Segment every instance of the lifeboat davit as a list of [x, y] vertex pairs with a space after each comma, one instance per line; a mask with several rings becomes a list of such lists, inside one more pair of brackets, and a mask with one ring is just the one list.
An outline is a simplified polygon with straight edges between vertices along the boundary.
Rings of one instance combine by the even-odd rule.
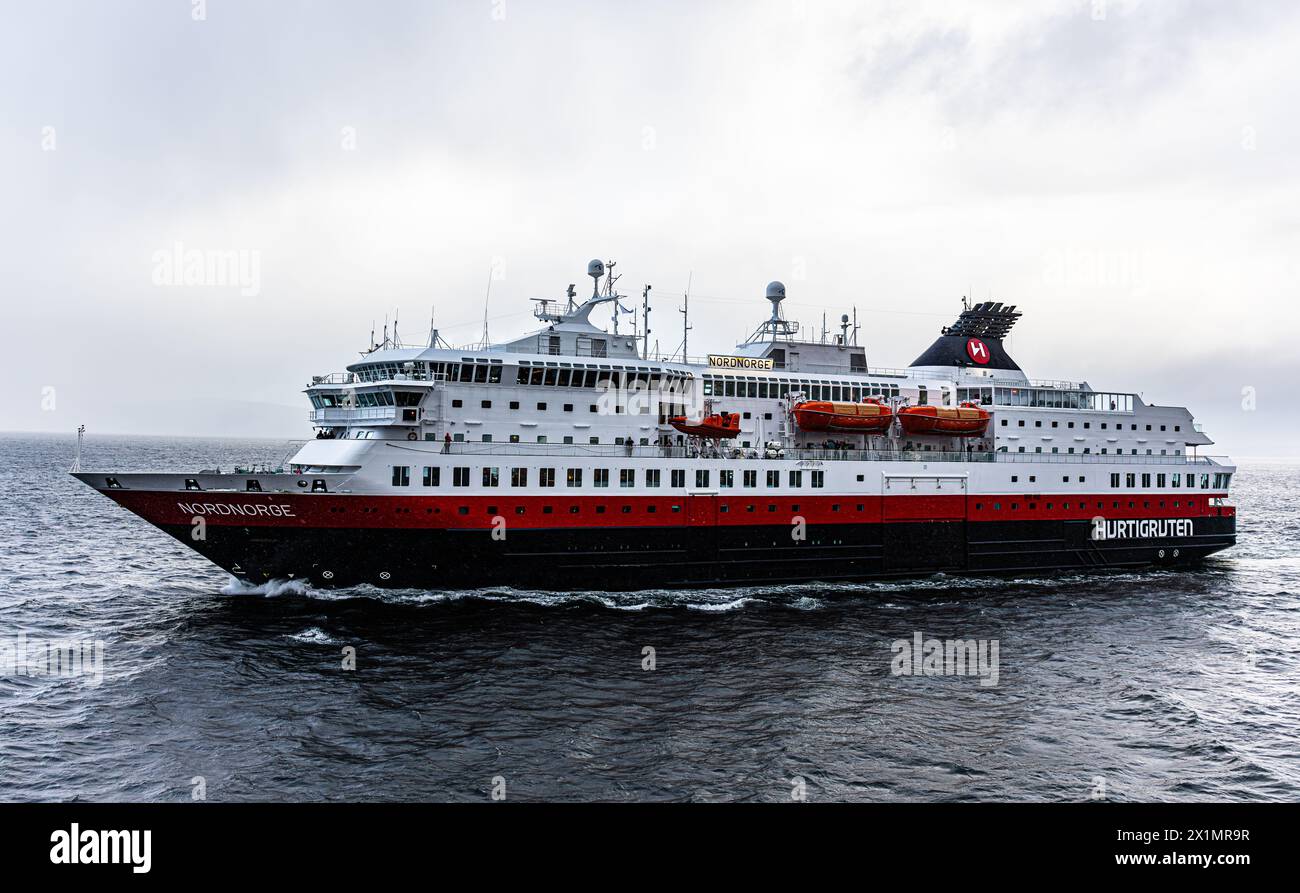
[[890, 407], [878, 400], [870, 398], [861, 403], [818, 401], [804, 401], [794, 406], [793, 413], [797, 426], [804, 431], [839, 431], [870, 434], [886, 432], [891, 425], [894, 415]]
[[898, 412], [899, 422], [906, 433], [917, 435], [943, 435], [963, 437], [977, 437], [985, 435], [991, 416], [989, 412], [970, 402], [964, 402], [955, 408], [950, 408], [925, 405], [903, 407]]
[[721, 412], [716, 414], [710, 415], [699, 421], [691, 421], [683, 416], [674, 417], [668, 420], [674, 428], [685, 434], [693, 436], [716, 439], [733, 438], [740, 434], [740, 417], [738, 413]]

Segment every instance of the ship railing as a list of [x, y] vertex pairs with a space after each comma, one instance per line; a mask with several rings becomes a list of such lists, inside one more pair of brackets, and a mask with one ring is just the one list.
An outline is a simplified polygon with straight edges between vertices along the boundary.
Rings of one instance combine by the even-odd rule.
[[325, 408], [309, 411], [309, 422], [348, 422], [366, 420], [370, 421], [379, 420], [396, 420], [403, 407], [341, 407]]
[[414, 382], [439, 384], [449, 381], [449, 376], [444, 372], [431, 373], [415, 370], [377, 378], [369, 378], [361, 374], [350, 372], [313, 376], [307, 387], [327, 385], [341, 385], [368, 386], [388, 384], [401, 384]]
[[873, 450], [825, 448], [788, 448], [771, 452], [763, 448], [699, 447], [690, 445], [542, 444], [455, 441], [448, 443], [426, 442], [392, 445], [424, 452], [472, 456], [537, 456], [669, 459], [718, 459], [739, 460], [773, 458], [803, 461], [870, 461], [931, 462], [1096, 464], [1181, 466], [1230, 464], [1226, 457], [1190, 456], [1123, 456], [1119, 455], [1008, 453], [978, 450], [968, 451]]

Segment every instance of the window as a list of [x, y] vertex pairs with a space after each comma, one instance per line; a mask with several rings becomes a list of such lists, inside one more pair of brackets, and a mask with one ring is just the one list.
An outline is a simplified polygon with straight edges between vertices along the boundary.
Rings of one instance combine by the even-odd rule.
[[499, 468], [495, 467], [484, 467], [482, 470], [482, 486], [486, 488], [497, 487], [500, 479]]
[[788, 483], [791, 488], [798, 488], [802, 486], [802, 472], [797, 470], [791, 470], [788, 474]]
[[779, 471], [775, 470], [768, 470], [766, 473], [766, 486], [769, 488], [775, 488], [779, 487]]
[[673, 469], [671, 472], [670, 483], [672, 488], [683, 488], [686, 486], [685, 481], [686, 474], [684, 469]]
[[481, 400], [481, 408], [486, 409], [490, 409], [492, 406], [492, 400]]
[[511, 487], [527, 487], [528, 472], [528, 468], [511, 468]]
[[813, 470], [811, 473], [811, 486], [814, 488], [824, 488], [824, 471], [818, 470]]
[[658, 469], [647, 469], [645, 475], [645, 486], [648, 488], [659, 488], [661, 484], [661, 471]]
[[517, 410], [521, 407], [519, 401], [510, 401], [509, 406], [510, 410]]
[[553, 488], [555, 485], [555, 476], [556, 470], [553, 468], [541, 468], [539, 471], [539, 486], [543, 488]]
[[543, 402], [537, 402], [537, 410], [541, 411], [545, 411], [547, 408], [547, 403]]
[[1151, 487], [1151, 473], [1143, 473], [1141, 476], [1141, 486], [1145, 489]]
[[1120, 485], [1120, 473], [1112, 473], [1110, 476], [1110, 486], [1113, 488], [1118, 488]]
[[719, 486], [725, 488], [730, 488], [734, 486], [734, 471], [730, 469], [724, 469], [719, 471]]
[[709, 487], [709, 471], [701, 469], [696, 471], [695, 476], [695, 487], [698, 489], [704, 489]]
[[566, 486], [570, 488], [578, 488], [582, 486], [583, 472], [581, 468], [569, 468], [567, 471], [566, 482]]
[[757, 486], [757, 470], [745, 470], [743, 473], [743, 486], [747, 488], [753, 488]]
[[455, 467], [453, 470], [453, 487], [469, 487], [470, 467]]
[[609, 469], [595, 469], [593, 472], [593, 486], [597, 488], [607, 488], [609, 485]]
[[1125, 483], [1127, 488], [1134, 488], [1136, 485], [1136, 473], [1126, 473]]
[[426, 487], [436, 487], [440, 485], [440, 467], [424, 467], [423, 472], [422, 485]]
[[633, 488], [635, 485], [635, 469], [620, 469], [620, 488]]
[[410, 478], [410, 470], [409, 466], [392, 466], [392, 486], [409, 486]]

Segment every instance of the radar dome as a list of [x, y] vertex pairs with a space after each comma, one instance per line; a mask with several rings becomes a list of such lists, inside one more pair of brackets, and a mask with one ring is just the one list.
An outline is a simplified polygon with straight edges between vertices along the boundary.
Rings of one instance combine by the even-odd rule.
[[783, 300], [786, 296], [786, 290], [784, 284], [779, 281], [773, 281], [768, 284], [766, 291], [766, 296], [768, 300], [778, 301]]
[[600, 259], [594, 259], [589, 262], [587, 273], [591, 278], [601, 278], [605, 273], [605, 265]]

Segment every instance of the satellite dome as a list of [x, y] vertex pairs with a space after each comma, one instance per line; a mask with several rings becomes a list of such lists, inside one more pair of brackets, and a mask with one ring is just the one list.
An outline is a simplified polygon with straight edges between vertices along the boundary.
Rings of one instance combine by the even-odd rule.
[[605, 266], [602, 260], [594, 259], [589, 262], [587, 270], [587, 274], [593, 278], [601, 278], [605, 273]]
[[784, 284], [779, 281], [773, 281], [768, 284], [766, 291], [766, 296], [768, 300], [777, 301], [783, 300], [786, 296], [786, 290]]

